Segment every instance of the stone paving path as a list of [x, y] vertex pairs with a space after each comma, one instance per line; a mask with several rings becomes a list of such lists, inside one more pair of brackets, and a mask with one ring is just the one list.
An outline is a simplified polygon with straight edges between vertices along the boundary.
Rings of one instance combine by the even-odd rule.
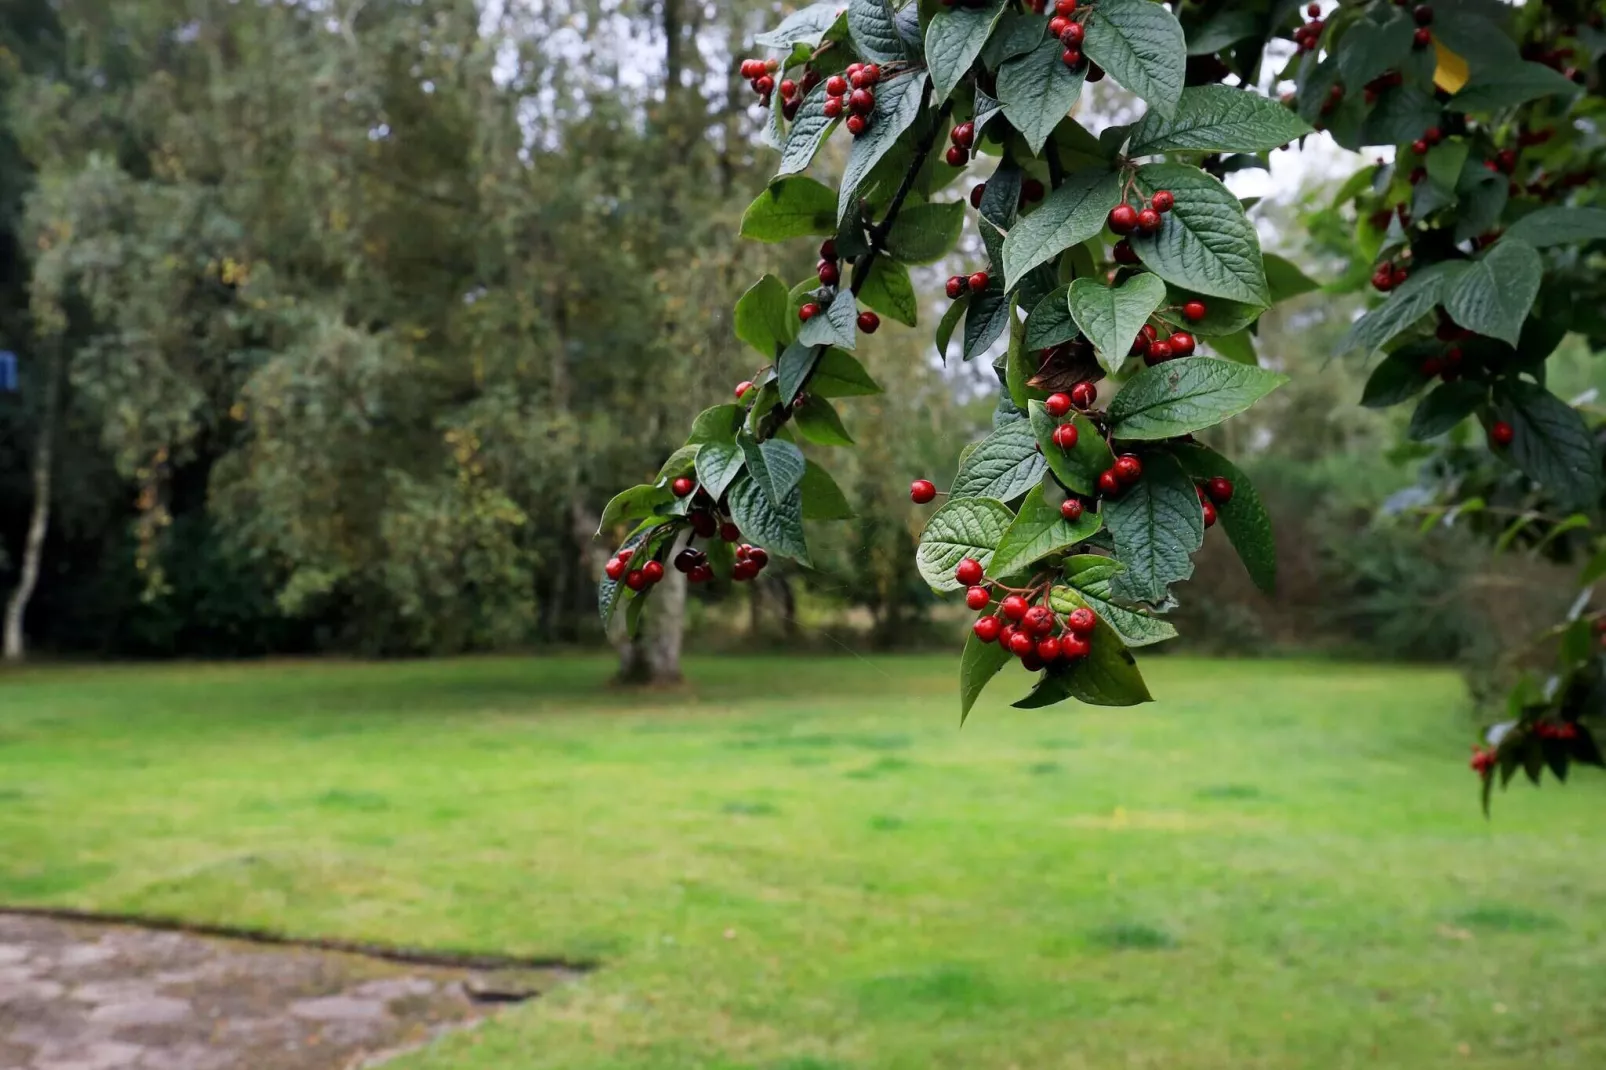
[[465, 970], [384, 962], [366, 956], [116, 926], [0, 914], [0, 1070], [336, 1070], [377, 1065], [385, 1056], [424, 1043], [444, 1029], [465, 1027], [497, 1009], [497, 1003], [475, 997], [482, 992], [533, 994], [560, 980], [557, 974], [486, 975]]

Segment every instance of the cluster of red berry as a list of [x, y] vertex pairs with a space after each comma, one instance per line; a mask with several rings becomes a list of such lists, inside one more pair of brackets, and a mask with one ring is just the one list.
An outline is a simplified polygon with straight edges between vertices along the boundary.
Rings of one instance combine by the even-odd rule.
[[822, 110], [827, 119], [836, 119], [846, 110], [850, 113], [845, 124], [854, 137], [862, 136], [869, 128], [875, 100], [872, 88], [880, 81], [881, 71], [878, 65], [855, 63], [848, 66], [843, 74], [833, 75], [825, 80], [826, 96]]
[[945, 293], [951, 300], [957, 300], [967, 292], [974, 293], [980, 293], [986, 289], [990, 279], [989, 274], [985, 271], [978, 271], [968, 276], [960, 275], [951, 276], [947, 281], [945, 287]]
[[1443, 132], [1439, 126], [1431, 126], [1426, 129], [1421, 137], [1412, 142], [1411, 149], [1417, 155], [1426, 155], [1432, 146], [1439, 145], [1443, 138]]
[[1097, 488], [1104, 497], [1117, 497], [1127, 488], [1138, 482], [1142, 475], [1143, 469], [1140, 459], [1132, 454], [1124, 454], [1117, 457], [1112, 467], [1101, 473], [1097, 480]]
[[[1047, 189], [1040, 180], [1034, 177], [1028, 176], [1022, 180], [1018, 201], [1019, 207], [1023, 208], [1029, 204], [1041, 201], [1045, 195]], [[982, 182], [971, 188], [969, 200], [972, 207], [979, 210], [984, 197], [987, 184]]]
[[[1058, 661], [1072, 661], [1086, 658], [1091, 652], [1091, 638], [1097, 626], [1097, 617], [1091, 609], [1080, 607], [1062, 617], [1045, 603], [1033, 604], [1023, 593], [1009, 592], [999, 603], [997, 615], [987, 614], [978, 618], [972, 626], [976, 638], [985, 643], [996, 642], [1019, 659], [1027, 670], [1036, 671]], [[965, 558], [955, 570], [956, 580], [967, 586], [966, 605], [973, 610], [985, 610], [993, 600], [992, 588], [999, 585], [985, 579], [983, 566], [975, 559]]]
[[1232, 482], [1224, 477], [1216, 476], [1208, 479], [1196, 486], [1203, 513], [1205, 529], [1213, 527], [1218, 519], [1217, 509], [1228, 504], [1232, 499], [1234, 488]]
[[1312, 52], [1316, 50], [1325, 22], [1320, 18], [1321, 10], [1319, 3], [1311, 2], [1306, 6], [1306, 14], [1312, 20], [1302, 24], [1293, 31], [1293, 38], [1299, 50], [1303, 52]]
[[[1587, 76], [1584, 70], [1566, 63], [1575, 55], [1575, 49], [1569, 48], [1548, 49], [1541, 43], [1530, 43], [1522, 46], [1520, 55], [1524, 60], [1539, 63], [1552, 68], [1578, 84], [1585, 84]], [[1602, 13], [1594, 12], [1588, 17], [1589, 24], [1598, 30], [1603, 26]], [[1561, 36], [1576, 36], [1577, 27], [1569, 25], [1561, 28]]]
[[1560, 722], [1540, 722], [1535, 725], [1535, 734], [1542, 739], [1551, 739], [1559, 741], [1571, 741], [1578, 738], [1578, 729], [1575, 723], [1568, 721]]
[[766, 60], [750, 58], [741, 61], [739, 68], [740, 75], [749, 80], [750, 84], [763, 102], [767, 104], [776, 86], [774, 75], [780, 68], [779, 60], [773, 58]]
[[1078, 7], [1078, 0], [1056, 0], [1054, 8], [1055, 14], [1048, 22], [1048, 32], [1063, 45], [1062, 60], [1065, 65], [1074, 70], [1082, 65], [1084, 58], [1081, 50], [1085, 35], [1084, 25], [1072, 18]]
[[[950, 132], [951, 145], [946, 154], [946, 161], [950, 166], [959, 167], [963, 166], [969, 161], [969, 151], [974, 144], [975, 128], [973, 121], [965, 121], [954, 126]], [[973, 193], [974, 206], [979, 207], [979, 196]]]
[[1386, 71], [1365, 84], [1363, 88], [1363, 100], [1369, 106], [1375, 103], [1381, 93], [1387, 89], [1402, 87], [1404, 80], [1403, 73], [1398, 69]]
[[1492, 772], [1498, 761], [1498, 753], [1494, 747], [1481, 747], [1474, 745], [1469, 765], [1480, 777], [1487, 778]]
[[[826, 239], [822, 244], [819, 251], [820, 258], [816, 265], [817, 277], [822, 286], [835, 287], [840, 283], [840, 262], [833, 239]], [[874, 334], [880, 325], [880, 318], [875, 312], [866, 310], [857, 315], [857, 327], [865, 334]], [[817, 302], [809, 301], [800, 306], [798, 314], [800, 321], [807, 322], [822, 311], [822, 306]]]
[[1391, 260], [1385, 260], [1375, 270], [1370, 281], [1374, 288], [1381, 292], [1388, 292], [1404, 283], [1409, 278], [1409, 270], [1404, 265]]
[[1111, 209], [1108, 219], [1109, 230], [1120, 235], [1129, 235], [1135, 231], [1141, 234], [1150, 235], [1158, 232], [1162, 225], [1162, 215], [1170, 211], [1175, 205], [1174, 195], [1168, 190], [1161, 189], [1155, 192], [1141, 210], [1124, 201]]
[[1174, 359], [1187, 357], [1194, 354], [1197, 342], [1193, 335], [1186, 331], [1173, 331], [1164, 338], [1159, 337], [1157, 329], [1151, 324], [1145, 324], [1134, 341], [1128, 355], [1143, 356], [1146, 365], [1152, 366]]
[[[1429, 28], [1434, 20], [1434, 10], [1429, 4], [1419, 4], [1413, 8], [1413, 18], [1418, 28], [1414, 31], [1413, 42], [1413, 48], [1419, 50], [1427, 48], [1432, 42], [1432, 33]], [[1405, 0], [1394, 0], [1398, 6], [1404, 6]]]
[[662, 563], [656, 560], [648, 560], [639, 568], [630, 568], [632, 560], [637, 551], [631, 548], [620, 549], [605, 565], [605, 573], [609, 579], [617, 582], [622, 578], [628, 588], [634, 591], [640, 591], [661, 581], [665, 573]]

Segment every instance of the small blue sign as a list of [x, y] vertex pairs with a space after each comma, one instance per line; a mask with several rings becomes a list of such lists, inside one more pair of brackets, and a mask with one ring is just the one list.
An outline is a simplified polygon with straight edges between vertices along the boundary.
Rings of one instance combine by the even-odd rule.
[[0, 391], [9, 392], [18, 392], [18, 370], [16, 353], [0, 349]]

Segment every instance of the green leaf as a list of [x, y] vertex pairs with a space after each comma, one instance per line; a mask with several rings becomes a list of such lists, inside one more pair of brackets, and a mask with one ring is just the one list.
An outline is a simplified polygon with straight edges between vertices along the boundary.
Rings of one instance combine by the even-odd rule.
[[1011, 227], [1003, 243], [1003, 259], [1007, 288], [1013, 289], [1030, 270], [1057, 257], [1064, 250], [1100, 233], [1110, 211], [1120, 200], [1120, 179], [1118, 174], [1102, 169], [1091, 169], [1068, 176], [1062, 185], [1049, 194], [1034, 212], [1022, 218]]
[[820, 363], [825, 349], [794, 340], [782, 353], [776, 362], [776, 384], [779, 395], [779, 404], [790, 405], [796, 397], [804, 382]]
[[745, 414], [744, 408], [739, 404], [728, 403], [703, 410], [695, 419], [687, 444], [696, 445], [711, 442], [734, 442], [737, 428]]
[[1539, 63], [1523, 62], [1484, 66], [1474, 70], [1464, 86], [1452, 97], [1447, 107], [1456, 111], [1471, 112], [1491, 112], [1525, 103], [1542, 97], [1555, 95], [1570, 96], [1580, 92], [1580, 87], [1559, 72]]
[[941, 358], [946, 361], [948, 348], [954, 331], [970, 306], [968, 294], [952, 302], [941, 317], [935, 336], [935, 343]]
[[1048, 397], [1048, 392], [1029, 385], [1030, 380], [1037, 374], [1041, 366], [1041, 354], [1039, 350], [1028, 350], [1024, 344], [1025, 331], [1023, 326], [1017, 323], [1011, 325], [1010, 344], [1004, 356], [1004, 397], [1008, 398], [1012, 409], [1021, 417], [1025, 417], [1028, 404], [1032, 398], [1042, 399]]
[[1034, 156], [1039, 153], [1057, 125], [1064, 119], [1079, 97], [1085, 77], [1086, 63], [1073, 70], [1062, 62], [1063, 47], [1055, 39], [1045, 39], [1031, 51], [1008, 60], [999, 69], [997, 75], [997, 94], [1008, 121], [1023, 135]]
[[1466, 265], [1446, 291], [1443, 300], [1447, 312], [1456, 323], [1467, 329], [1503, 340], [1515, 346], [1526, 318], [1538, 294], [1543, 267], [1539, 254], [1531, 245], [1507, 237], [1489, 248]]
[[1469, 154], [1469, 144], [1462, 139], [1457, 138], [1444, 141], [1429, 150], [1424, 165], [1429, 178], [1437, 187], [1450, 192], [1455, 191]]
[[1442, 262], [1413, 270], [1407, 281], [1391, 293], [1383, 304], [1369, 311], [1353, 324], [1334, 351], [1339, 354], [1358, 348], [1368, 352], [1379, 349], [1438, 305], [1446, 284], [1461, 268], [1461, 262]]
[[673, 494], [669, 489], [653, 484], [641, 484], [619, 492], [607, 503], [597, 527], [598, 534], [622, 521], [638, 520], [654, 515], [657, 507], [673, 500]]
[[1421, 136], [1426, 129], [1441, 119], [1441, 109], [1436, 99], [1427, 92], [1414, 86], [1408, 85], [1401, 88], [1386, 90], [1382, 93], [1377, 104], [1367, 115], [1359, 137], [1365, 144], [1377, 144], [1409, 142]]
[[805, 459], [800, 449], [793, 443], [779, 439], [771, 439], [758, 443], [744, 436], [739, 443], [745, 457], [749, 478], [763, 490], [773, 506], [780, 507], [800, 482], [805, 470]]
[[1137, 183], [1144, 194], [1151, 196], [1158, 189], [1169, 189], [1175, 196], [1175, 207], [1164, 216], [1160, 230], [1152, 235], [1135, 234], [1128, 240], [1145, 264], [1167, 282], [1205, 294], [1265, 306], [1271, 302], [1257, 236], [1238, 199], [1217, 180], [1197, 168], [1179, 164], [1149, 164], [1138, 168]]
[[755, 36], [755, 44], [777, 49], [787, 49], [798, 43], [817, 44], [841, 14], [841, 5], [833, 0], [816, 3], [798, 10], [787, 16], [775, 29]]
[[1413, 441], [1425, 441], [1448, 432], [1470, 415], [1487, 399], [1488, 387], [1484, 384], [1468, 380], [1459, 380], [1440, 384], [1423, 398], [1413, 413], [1407, 434]]
[[1013, 300], [1006, 295], [1003, 282], [997, 274], [991, 274], [986, 290], [969, 295], [963, 335], [963, 359], [968, 361], [985, 352], [1002, 334], [1012, 319]]
[[[1110, 589], [1112, 576], [1122, 571], [1119, 563], [1107, 558], [1091, 557], [1093, 561], [1106, 562], [1112, 567], [1099, 573], [1076, 576], [1067, 568], [1067, 576], [1087, 607], [1093, 609], [1100, 619], [1110, 625], [1128, 647], [1138, 647], [1156, 644], [1176, 637], [1178, 633], [1170, 623], [1145, 612], [1118, 604]], [[1051, 605], [1059, 612], [1069, 612], [1078, 607], [1055, 588], [1050, 597]]]
[[782, 148], [778, 175], [784, 176], [798, 173], [807, 169], [821, 146], [836, 126], [838, 120], [827, 118], [823, 109], [828, 98], [822, 83], [804, 98], [789, 128]]
[[876, 395], [883, 391], [854, 356], [844, 350], [832, 348], [826, 350], [817, 365], [813, 377], [809, 382], [809, 392], [815, 396], [827, 398]]
[[1422, 364], [1429, 354], [1424, 347], [1413, 344], [1405, 346], [1388, 355], [1373, 371], [1363, 389], [1361, 404], [1369, 408], [1387, 408], [1410, 399], [1422, 391], [1429, 381], [1422, 371]]
[[1195, 28], [1188, 38], [1188, 56], [1213, 54], [1239, 41], [1256, 37], [1263, 31], [1264, 15], [1249, 10], [1229, 9], [1220, 12], [1202, 25]]
[[1252, 153], [1274, 149], [1312, 132], [1311, 128], [1289, 108], [1247, 89], [1220, 85], [1206, 85], [1183, 90], [1174, 114], [1168, 118], [1155, 111], [1148, 112], [1134, 129], [1128, 153], [1133, 157], [1178, 150]]
[[946, 100], [981, 52], [1005, 7], [1005, 0], [990, 0], [984, 6], [956, 6], [939, 8], [932, 16], [925, 32], [925, 56], [934, 87], [934, 103], [939, 104]]
[[1206, 316], [1198, 322], [1187, 320], [1182, 311], [1187, 302], [1202, 296], [1184, 288], [1168, 286], [1165, 303], [1155, 314], [1178, 330], [1185, 330], [1200, 338], [1211, 338], [1238, 333], [1254, 323], [1265, 310], [1262, 306], [1212, 297], [1206, 303]]
[[1167, 293], [1166, 284], [1153, 273], [1143, 273], [1130, 277], [1122, 286], [1111, 288], [1092, 278], [1078, 278], [1069, 285], [1068, 307], [1078, 327], [1094, 345], [1102, 366], [1108, 374], [1114, 375], [1125, 361], [1140, 330], [1165, 300]]
[[[1044, 19], [1040, 16], [1035, 17], [1030, 13], [1009, 11], [1004, 14], [998, 26], [988, 40], [982, 51], [982, 60], [989, 70], [995, 71], [1007, 60], [1031, 51], [1042, 42], [1044, 35]], [[978, 134], [984, 124], [982, 120], [985, 93], [978, 93], [976, 110]]]
[[985, 567], [990, 563], [995, 549], [1014, 516], [1005, 505], [995, 499], [952, 497], [931, 516], [921, 536], [916, 555], [917, 567], [922, 577], [933, 590], [940, 592], [956, 590], [961, 587], [954, 574], [959, 562], [966, 558], [974, 558]]
[[797, 341], [806, 345], [838, 346], [851, 351], [856, 345], [857, 303], [850, 289], [844, 288], [839, 290], [832, 302], [802, 325]]
[[703, 445], [699, 450], [696, 465], [697, 481], [716, 501], [741, 473], [746, 463], [746, 456], [743, 447], [733, 442], [712, 442]]
[[695, 445], [683, 445], [675, 450], [666, 460], [656, 476], [654, 483], [660, 487], [668, 485], [670, 481], [681, 476], [691, 474], [694, 469], [694, 463], [699, 447]]
[[852, 519], [855, 514], [842, 491], [831, 475], [811, 459], [806, 465], [804, 475], [800, 483], [803, 519], [817, 521]]
[[[1067, 419], [1057, 420], [1048, 413], [1040, 401], [1032, 400], [1029, 405], [1029, 416], [1033, 434], [1050, 469], [1062, 485], [1079, 494], [1090, 495], [1094, 493], [1098, 476], [1114, 464], [1114, 456], [1098, 429], [1084, 414], [1072, 412]], [[1078, 428], [1077, 445], [1068, 451], [1053, 444], [1052, 437], [1055, 427], [1067, 421]]]
[[792, 558], [807, 567], [810, 563], [802, 526], [802, 491], [797, 485], [777, 504], [773, 503], [763, 488], [747, 473], [733, 483], [727, 493], [727, 501], [733, 519], [749, 542], [765, 547], [768, 551]]
[[789, 293], [784, 283], [774, 275], [767, 274], [746, 291], [737, 303], [734, 315], [734, 327], [737, 337], [759, 351], [766, 359], [773, 358], [778, 347], [785, 346], [790, 340], [795, 318], [789, 315]]
[[845, 220], [858, 204], [860, 186], [875, 166], [892, 148], [899, 138], [913, 123], [919, 113], [927, 85], [926, 71], [922, 68], [885, 78], [875, 89], [875, 103], [869, 128], [862, 136], [854, 138], [843, 174], [837, 201], [836, 221]]
[[1534, 247], [1582, 243], [1606, 238], [1606, 209], [1583, 207], [1545, 207], [1536, 210], [1513, 223], [1506, 231], [1505, 240], [1525, 242]]
[[[637, 567], [637, 559], [645, 560], [643, 553], [651, 554], [653, 547], [669, 529], [668, 525], [658, 524], [651, 520], [645, 520], [625, 539], [619, 550], [633, 550], [631, 565]], [[599, 613], [604, 628], [608, 629], [621, 598], [631, 598], [632, 594], [622, 582], [611, 580], [604, 576], [598, 585], [598, 601]]]
[[887, 0], [848, 0], [847, 22], [852, 41], [861, 59], [867, 62], [889, 63], [905, 59], [905, 50], [894, 21], [894, 12]]
[[886, 239], [887, 252], [904, 263], [919, 264], [937, 262], [953, 250], [962, 231], [965, 214], [963, 201], [905, 205], [898, 215]]
[[1117, 496], [1103, 498], [1100, 509], [1114, 542], [1117, 558], [1128, 567], [1114, 580], [1112, 588], [1119, 597], [1154, 603], [1164, 602], [1171, 584], [1188, 578], [1194, 570], [1191, 555], [1201, 547], [1204, 533], [1202, 508], [1196, 490], [1176, 459], [1168, 454], [1158, 453], [1144, 457], [1145, 470], [1141, 479]]
[[907, 326], [915, 326], [917, 321], [918, 302], [908, 270], [904, 265], [883, 255], [877, 258], [872, 265], [869, 275], [859, 292], [859, 301], [869, 308]]
[[1515, 437], [1504, 453], [1518, 469], [1554, 495], [1564, 508], [1594, 508], [1602, 492], [1601, 459], [1600, 448], [1581, 414], [1544, 388], [1521, 380], [1508, 380], [1496, 385], [1495, 406], [1496, 416], [1512, 425]]
[[1210, 337], [1206, 340], [1210, 348], [1220, 357], [1228, 361], [1247, 366], [1258, 367], [1258, 360], [1255, 350], [1253, 336], [1246, 329], [1229, 334]]
[[[1046, 705], [1065, 697], [1074, 698], [1086, 704], [1108, 706], [1132, 706], [1153, 700], [1138, 669], [1135, 659], [1118, 634], [1101, 613], [1090, 640], [1091, 651], [1088, 657], [1070, 662], [1059, 662], [1045, 674], [1036, 691], [1044, 692], [1040, 698], [1035, 691], [1033, 705]], [[1050, 594], [1051, 605], [1065, 607], [1066, 612], [1085, 606], [1099, 612], [1080, 593], [1070, 587], [1056, 587]], [[1027, 705], [1025, 700], [1014, 705]]]
[[1050, 503], [1045, 497], [1043, 485], [1039, 484], [1031, 489], [1021, 504], [1015, 517], [996, 549], [991, 566], [993, 576], [1005, 577], [1026, 569], [1044, 557], [1061, 552], [1087, 539], [1101, 528], [1102, 522], [1097, 513], [1088, 508], [1074, 525], [1062, 517], [1058, 502]]
[[1340, 76], [1344, 85], [1357, 93], [1368, 82], [1390, 70], [1399, 68], [1411, 53], [1415, 28], [1413, 20], [1403, 14], [1395, 15], [1383, 24], [1363, 19], [1352, 24], [1339, 42], [1338, 57]]
[[1068, 287], [1061, 286], [1052, 291], [1034, 306], [1026, 319], [1023, 345], [1026, 350], [1039, 350], [1052, 347], [1072, 340], [1078, 336], [1079, 329], [1070, 312], [1068, 304]]
[[1107, 71], [1121, 86], [1140, 97], [1164, 118], [1174, 115], [1183, 89], [1186, 45], [1181, 25], [1166, 7], [1148, 0], [1100, 0], [1085, 22], [1086, 35], [1083, 50], [1088, 57]]
[[1039, 482], [1045, 467], [1045, 460], [1036, 448], [1037, 441], [1029, 424], [1024, 421], [1015, 421], [998, 428], [966, 456], [955, 478], [949, 494], [959, 498], [990, 498], [1005, 502], [1018, 499]]
[[1226, 458], [1203, 445], [1185, 445], [1178, 446], [1175, 455], [1188, 475], [1199, 483], [1218, 476], [1228, 479], [1233, 484], [1233, 494], [1227, 504], [1216, 506], [1219, 521], [1253, 582], [1266, 594], [1275, 592], [1277, 573], [1276, 545], [1269, 514], [1251, 481]]
[[821, 445], [852, 445], [854, 441], [843, 425], [839, 414], [829, 401], [814, 394], [809, 394], [801, 408], [795, 411], [794, 422], [799, 432], [807, 441]]
[[961, 723], [963, 724], [975, 702], [987, 684], [1010, 660], [1010, 654], [997, 643], [983, 643], [972, 632], [967, 635], [961, 658], [960, 677]]
[[1287, 381], [1288, 376], [1252, 366], [1200, 357], [1191, 357], [1144, 368], [1124, 385], [1107, 409], [1115, 436], [1124, 439], [1160, 439], [1176, 437], [1210, 427], [1246, 409]]
[[742, 217], [740, 235], [745, 238], [771, 243], [809, 235], [832, 235], [836, 229], [836, 218], [833, 213], [836, 195], [830, 188], [808, 176], [790, 176], [777, 179], [749, 205]]
[[1289, 260], [1277, 254], [1263, 253], [1262, 258], [1272, 303], [1278, 303], [1319, 289], [1320, 285], [1303, 273], [1299, 267]]

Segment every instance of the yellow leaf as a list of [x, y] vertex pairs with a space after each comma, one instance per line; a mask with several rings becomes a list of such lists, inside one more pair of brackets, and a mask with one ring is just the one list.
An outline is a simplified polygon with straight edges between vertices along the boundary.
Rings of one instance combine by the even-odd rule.
[[1437, 60], [1437, 65], [1434, 75], [1434, 82], [1437, 87], [1451, 94], [1458, 92], [1468, 80], [1469, 70], [1466, 60], [1458, 54], [1449, 49], [1435, 37], [1434, 44]]

